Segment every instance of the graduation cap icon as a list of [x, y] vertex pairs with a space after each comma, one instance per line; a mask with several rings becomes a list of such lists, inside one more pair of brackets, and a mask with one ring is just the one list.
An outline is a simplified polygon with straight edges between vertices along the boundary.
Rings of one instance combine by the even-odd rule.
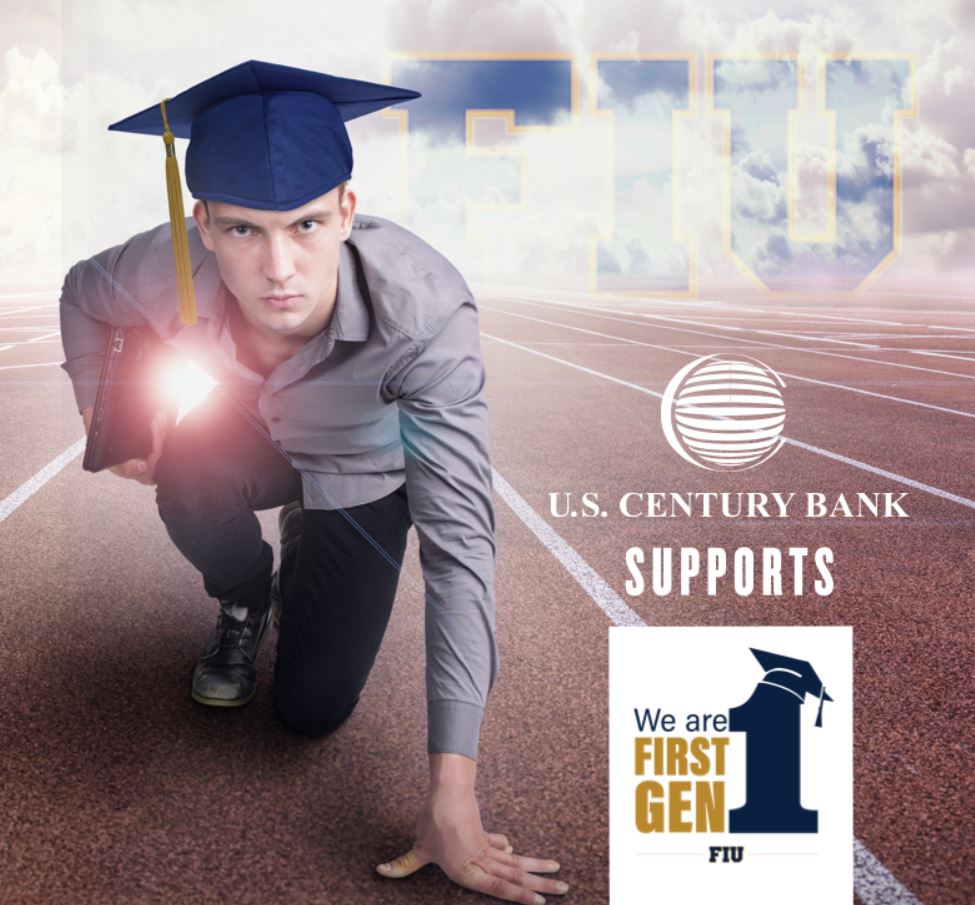
[[819, 707], [815, 723], [816, 727], [822, 727], [822, 714], [824, 701], [834, 701], [826, 692], [824, 684], [809, 662], [766, 651], [749, 648], [765, 671], [765, 675], [759, 684], [769, 685], [780, 688], [794, 695], [803, 703], [807, 694], [819, 697]]
[[230, 68], [144, 110], [110, 125], [108, 130], [161, 136], [166, 144], [166, 174], [182, 323], [195, 322], [195, 306], [174, 138], [190, 138], [186, 154], [187, 185], [194, 198], [224, 202], [262, 210], [293, 210], [324, 194], [351, 177], [354, 156], [344, 122], [391, 105], [421, 96], [415, 91], [266, 62], [251, 60]]

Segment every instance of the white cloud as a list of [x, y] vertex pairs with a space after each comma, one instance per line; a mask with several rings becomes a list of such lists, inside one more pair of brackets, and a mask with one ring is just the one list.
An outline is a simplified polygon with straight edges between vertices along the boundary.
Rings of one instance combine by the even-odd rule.
[[971, 45], [966, 46], [958, 35], [953, 35], [936, 45], [932, 53], [919, 64], [917, 76], [920, 116], [925, 126], [959, 149], [975, 146], [975, 119], [967, 108], [975, 97], [975, 63], [972, 59]]
[[[165, 219], [161, 143], [146, 137], [108, 134], [105, 125], [246, 58], [268, 59], [376, 81], [387, 81], [390, 53], [413, 51], [558, 51], [574, 55], [586, 105], [590, 55], [611, 51], [696, 53], [699, 89], [705, 52], [799, 53], [811, 69], [821, 51], [916, 52], [919, 118], [905, 123], [903, 141], [905, 235], [903, 261], [886, 275], [964, 265], [972, 246], [971, 198], [975, 176], [975, 120], [967, 113], [975, 100], [975, 67], [961, 36], [973, 20], [970, 3], [942, 0], [897, 6], [881, 0], [835, 3], [828, 12], [806, 0], [783, 0], [771, 13], [766, 0], [742, 0], [731, 7], [713, 0], [605, 0], [511, 0], [478, 5], [460, 0], [386, 0], [353, 6], [345, 2], [307, 0], [272, 9], [262, 0], [220, 0], [202, 5], [184, 0], [162, 5], [146, 0], [102, 0], [65, 4], [50, 1], [12, 9], [0, 41], [5, 73], [0, 89], [0, 117], [8, 137], [0, 148], [0, 187], [9, 213], [0, 229], [0, 250], [8, 277], [14, 266], [57, 268]], [[545, 175], [533, 179], [532, 209], [511, 214], [507, 234], [519, 238], [525, 279], [548, 270], [561, 254], [574, 265], [580, 232], [597, 233], [603, 222], [606, 156], [605, 123], [584, 111], [559, 150], [530, 135], [520, 141], [532, 167]], [[697, 243], [701, 277], [735, 272], [721, 250], [722, 153], [716, 121], [706, 116], [700, 95], [697, 118], [682, 124], [680, 222]], [[351, 128], [356, 142], [356, 184], [365, 210], [400, 217], [396, 124], [372, 116]], [[772, 203], [759, 184], [752, 201], [767, 213]], [[455, 160], [458, 192], [465, 193], [463, 159]]]
[[961, 153], [944, 139], [923, 128], [909, 134], [903, 146], [905, 231], [909, 233], [934, 233], [975, 228], [975, 149], [969, 148]]

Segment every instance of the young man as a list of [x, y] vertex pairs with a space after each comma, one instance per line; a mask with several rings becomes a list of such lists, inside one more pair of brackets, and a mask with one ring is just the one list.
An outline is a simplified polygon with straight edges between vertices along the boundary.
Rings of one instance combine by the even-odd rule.
[[[217, 623], [192, 678], [193, 699], [210, 706], [240, 706], [254, 695], [256, 654], [271, 617], [272, 597], [281, 610], [273, 701], [283, 720], [306, 735], [331, 733], [351, 714], [368, 676], [389, 619], [410, 523], [417, 527], [426, 597], [428, 740], [431, 785], [412, 850], [378, 871], [399, 878], [432, 861], [462, 885], [512, 901], [538, 903], [540, 892], [565, 892], [566, 884], [533, 875], [559, 869], [556, 863], [514, 855], [504, 836], [484, 833], [474, 795], [477, 744], [484, 705], [498, 668], [494, 634], [494, 526], [484, 385], [475, 302], [460, 273], [421, 239], [391, 222], [355, 214], [356, 196], [347, 186], [353, 157], [343, 120], [416, 96], [412, 92], [251, 60], [110, 128], [164, 136], [173, 167], [172, 137], [191, 137], [186, 160], [188, 185], [196, 201], [188, 231], [171, 193], [171, 221], [72, 267], [62, 291], [61, 315], [66, 364], [87, 429], [109, 326], [149, 325], [168, 343], [202, 362], [219, 384], [212, 396], [173, 427], [161, 414], [153, 424], [153, 449], [147, 459], [116, 466], [116, 474], [156, 486], [157, 506], [170, 538], [202, 575], [205, 590], [220, 603]], [[254, 511], [294, 503], [282, 517], [282, 560], [277, 574]]]

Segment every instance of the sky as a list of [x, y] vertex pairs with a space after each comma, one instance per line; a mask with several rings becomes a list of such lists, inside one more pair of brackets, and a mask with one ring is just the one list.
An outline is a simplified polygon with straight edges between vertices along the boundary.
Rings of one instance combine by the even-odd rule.
[[[964, 285], [975, 269], [975, 65], [971, 55], [975, 2], [905, 2], [778, 3], [510, 0], [477, 3], [458, 0], [382, 0], [352, 4], [318, 0], [269, 5], [263, 0], [153, 3], [142, 0], [48, 0], [9, 9], [0, 38], [0, 204], [0, 288], [56, 287], [71, 264], [166, 219], [162, 140], [107, 132], [107, 125], [246, 59], [259, 59], [423, 90], [404, 137], [397, 114], [375, 114], [349, 124], [356, 157], [353, 181], [361, 210], [402, 222], [449, 255], [473, 282], [703, 293], [720, 286], [784, 288], [819, 278], [835, 288]], [[471, 107], [514, 109], [514, 114], [475, 118], [465, 146], [464, 111]], [[902, 184], [899, 225], [895, 220], [894, 178]], [[816, 92], [823, 65], [826, 98]]]

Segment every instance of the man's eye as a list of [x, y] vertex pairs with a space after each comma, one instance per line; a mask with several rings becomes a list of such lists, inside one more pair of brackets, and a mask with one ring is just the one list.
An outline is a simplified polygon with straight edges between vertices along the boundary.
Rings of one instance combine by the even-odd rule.
[[244, 236], [249, 234], [250, 227], [243, 225], [235, 225], [229, 230], [232, 235], [239, 236]]
[[308, 233], [314, 231], [317, 225], [317, 221], [313, 220], [300, 221], [299, 225], [300, 231], [304, 233]]

